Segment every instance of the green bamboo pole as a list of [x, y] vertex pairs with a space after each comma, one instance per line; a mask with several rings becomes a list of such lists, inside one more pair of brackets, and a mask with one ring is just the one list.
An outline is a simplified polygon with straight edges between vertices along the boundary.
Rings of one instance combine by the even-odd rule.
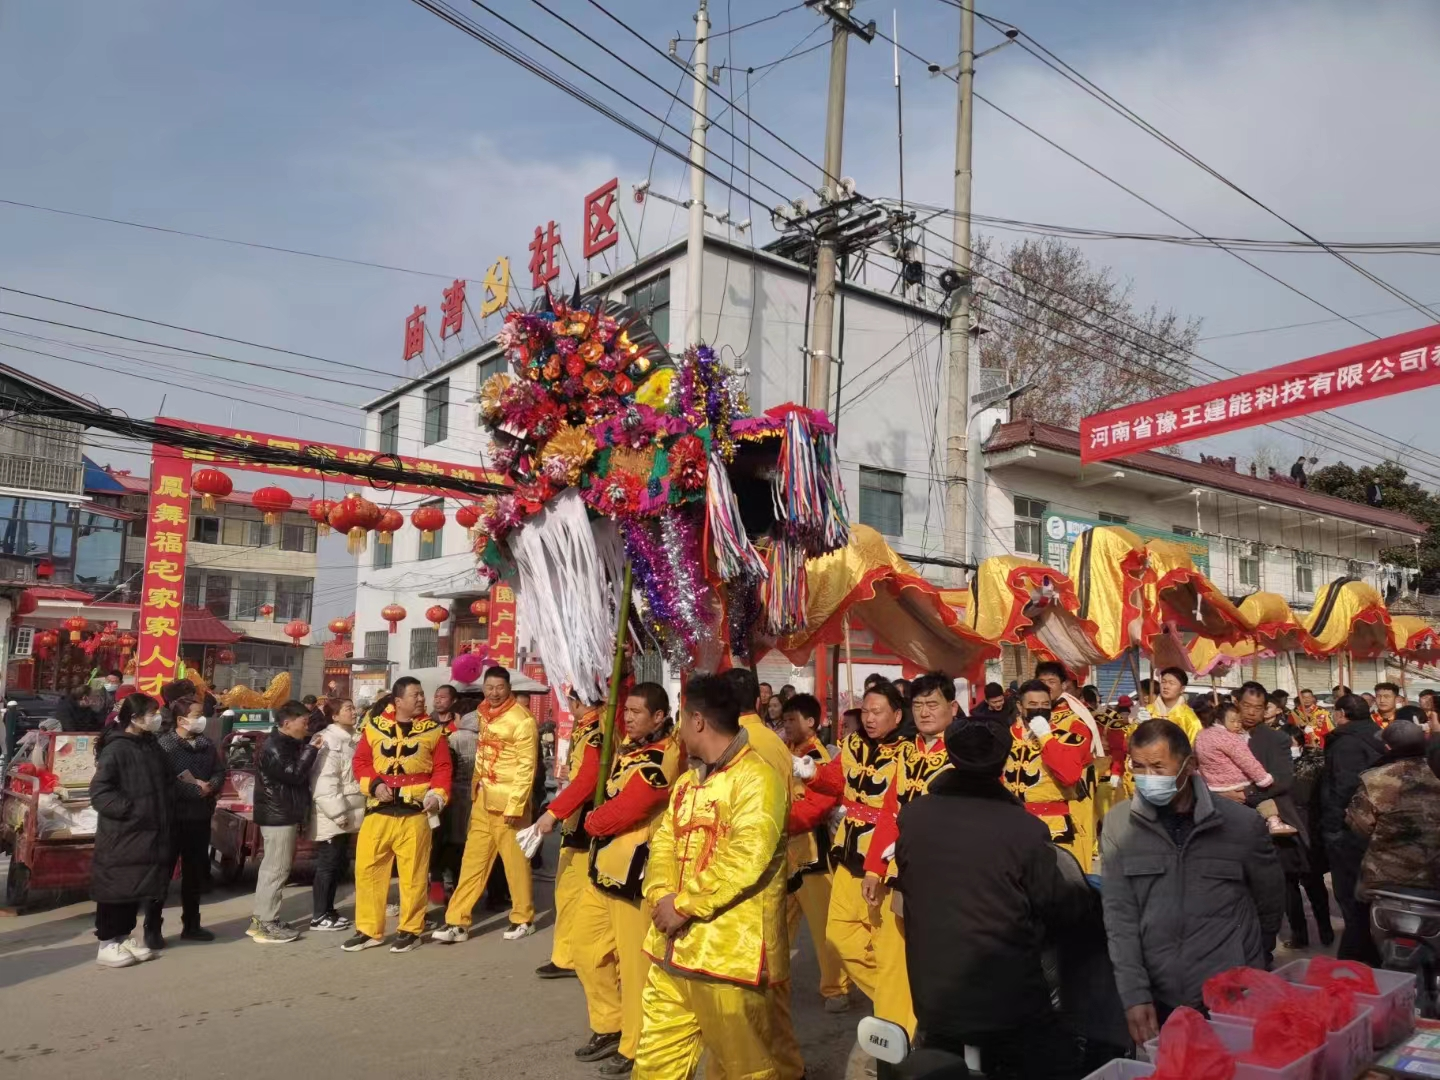
[[599, 779], [594, 793], [593, 804], [597, 809], [606, 799], [606, 787], [614, 754], [615, 740], [615, 722], [620, 688], [623, 675], [626, 637], [630, 609], [632, 582], [632, 564], [626, 560], [617, 620], [613, 665], [604, 720]]

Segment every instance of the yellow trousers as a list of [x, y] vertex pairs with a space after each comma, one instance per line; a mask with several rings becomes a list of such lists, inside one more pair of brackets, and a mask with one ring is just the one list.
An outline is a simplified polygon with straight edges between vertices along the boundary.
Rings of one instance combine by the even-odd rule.
[[588, 884], [586, 851], [562, 846], [559, 856], [554, 886], [555, 919], [551, 961], [556, 967], [572, 971], [575, 967], [572, 948], [574, 906]]
[[576, 904], [572, 934], [576, 973], [585, 991], [591, 1031], [599, 1033], [621, 1032], [620, 1053], [633, 1060], [637, 1053], [643, 1017], [642, 996], [652, 962], [642, 947], [651, 922], [649, 905], [605, 893], [588, 880]]
[[528, 824], [528, 819], [513, 827], [506, 824], [502, 813], [489, 811], [477, 803], [473, 809], [460, 875], [446, 912], [446, 923], [469, 928], [472, 921], [472, 912], [479, 900], [497, 857], [503, 864], [512, 900], [510, 922], [517, 925], [534, 922], [533, 888], [531, 868], [516, 839], [517, 832]]
[[831, 900], [831, 876], [827, 873], [803, 874], [800, 888], [787, 896], [787, 922], [792, 950], [797, 940], [802, 913], [816, 950], [820, 979], [820, 993], [824, 999], [848, 996], [849, 980], [834, 946], [827, 940], [826, 931], [828, 912]]
[[355, 866], [355, 924], [357, 931], [376, 939], [385, 937], [385, 911], [393, 863], [398, 865], [400, 912], [398, 931], [422, 934], [428, 895], [427, 888], [432, 838], [427, 816], [422, 813], [403, 815], [367, 813], [357, 839]]
[[875, 938], [875, 956], [877, 969], [876, 990], [873, 1000], [874, 1016], [902, 1025], [913, 1039], [917, 1020], [913, 1013], [908, 973], [904, 925], [903, 919], [895, 913], [892, 903], [895, 894], [887, 891], [880, 905], [880, 926]]
[[881, 912], [867, 903], [861, 891], [862, 878], [842, 865], [834, 869], [825, 931], [826, 939], [838, 956], [848, 977], [872, 1002], [876, 998], [878, 978], [875, 939], [881, 925]]
[[708, 1078], [718, 1069], [727, 1080], [781, 1080], [782, 1072], [772, 1053], [772, 1007], [763, 989], [699, 978], [675, 976], [660, 965], [652, 963], [642, 997], [643, 1023], [632, 1080], [691, 1080], [696, 1074], [702, 1051], [709, 1051]]

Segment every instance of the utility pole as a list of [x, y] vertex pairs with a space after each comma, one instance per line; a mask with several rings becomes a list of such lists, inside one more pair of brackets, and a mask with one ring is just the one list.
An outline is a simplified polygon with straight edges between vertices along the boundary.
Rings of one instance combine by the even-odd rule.
[[971, 251], [972, 165], [974, 46], [974, 0], [960, 0], [961, 22], [954, 188], [955, 215], [953, 241], [955, 267], [961, 277], [950, 315], [948, 365], [946, 528], [949, 538], [948, 546], [958, 546], [963, 560], [978, 561], [979, 547], [970, 543], [967, 533], [967, 498], [983, 496], [979, 490], [971, 493], [968, 471], [970, 453], [970, 392], [969, 363], [971, 303], [973, 290]]
[[708, 127], [708, 39], [710, 26], [706, 0], [700, 0], [696, 16], [696, 44], [694, 56], [690, 160], [690, 197], [688, 216], [686, 299], [687, 305], [684, 348], [701, 343], [705, 204], [706, 135]]

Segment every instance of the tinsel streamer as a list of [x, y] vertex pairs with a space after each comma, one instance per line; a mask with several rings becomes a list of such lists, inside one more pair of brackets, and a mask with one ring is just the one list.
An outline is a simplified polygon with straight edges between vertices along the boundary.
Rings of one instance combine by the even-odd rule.
[[804, 626], [808, 599], [808, 582], [805, 563], [806, 557], [804, 549], [799, 544], [782, 536], [775, 539], [767, 553], [769, 577], [760, 589], [765, 608], [767, 625], [775, 635], [780, 636], [794, 632]]
[[772, 498], [778, 531], [785, 537], [800, 544], [804, 549], [818, 554], [824, 550], [823, 543], [826, 510], [814, 447], [808, 428], [799, 412], [795, 410], [787, 414], [777, 470], [772, 485]]
[[764, 560], [751, 543], [742, 522], [740, 508], [719, 453], [713, 450], [709, 456], [706, 506], [707, 522], [715, 568], [722, 580], [731, 581], [744, 577], [762, 580], [769, 575]]
[[695, 522], [689, 514], [665, 513], [657, 523], [633, 521], [624, 526], [626, 550], [632, 562], [634, 578], [652, 628], [659, 639], [668, 662], [679, 667], [690, 667], [706, 629], [705, 606], [707, 587], [702, 577]]
[[825, 505], [824, 513], [825, 521], [822, 532], [824, 551], [838, 550], [849, 543], [850, 528], [845, 509], [844, 489], [840, 469], [834, 432], [815, 431], [813, 440], [818, 463], [818, 474]]
[[[764, 613], [764, 605], [759, 592], [766, 578], [758, 575], [745, 574], [727, 584], [727, 598], [726, 611], [728, 623], [728, 640], [732, 656], [738, 661], [748, 661], [752, 653], [754, 632]], [[760, 567], [768, 578], [768, 572], [762, 560]]]

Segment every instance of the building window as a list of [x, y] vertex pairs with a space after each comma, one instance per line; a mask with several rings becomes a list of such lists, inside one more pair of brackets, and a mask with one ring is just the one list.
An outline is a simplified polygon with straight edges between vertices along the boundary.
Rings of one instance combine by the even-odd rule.
[[502, 351], [493, 356], [480, 362], [477, 366], [476, 383], [477, 391], [482, 388], [488, 380], [497, 374], [504, 373], [507, 369], [506, 354]]
[[221, 523], [218, 517], [195, 516], [192, 520], [192, 540], [197, 543], [214, 544], [220, 543], [220, 529]]
[[364, 659], [383, 661], [388, 660], [388, 640], [390, 635], [387, 630], [378, 630], [376, 631], [367, 631], [364, 636]]
[[228, 576], [207, 574], [205, 579], [204, 600], [204, 607], [219, 619], [229, 619], [231, 608], [231, 582]]
[[201, 607], [202, 584], [203, 571], [196, 569], [187, 569], [185, 577], [184, 590], [184, 603], [187, 607], [196, 608]]
[[444, 441], [448, 436], [449, 381], [445, 380], [426, 388], [424, 395], [424, 442], [428, 445]]
[[379, 453], [384, 454], [398, 454], [399, 444], [398, 440], [399, 424], [399, 404], [394, 404], [380, 411], [379, 418]]
[[667, 346], [670, 338], [670, 277], [668, 272], [625, 291], [625, 302], [635, 309], [640, 316], [648, 321], [653, 332], [662, 346]]
[[[423, 532], [420, 539], [417, 558], [421, 561], [432, 560], [440, 557], [442, 553], [443, 530], [437, 530], [431, 534], [431, 539], [425, 540]], [[443, 510], [444, 503], [443, 499], [432, 500], [422, 505], [439, 507]]]
[[286, 622], [296, 619], [308, 621], [311, 615], [313, 580], [309, 578], [291, 577], [280, 577], [275, 579], [275, 616], [277, 621]]
[[316, 529], [314, 525], [294, 524], [282, 524], [280, 528], [280, 546], [282, 550], [307, 553], [314, 553], [316, 549]]
[[1172, 534], [1179, 536], [1192, 537], [1196, 535], [1196, 530], [1192, 527], [1180, 525], [1172, 525], [1171, 530]]
[[1043, 532], [1042, 519], [1048, 507], [1045, 502], [1021, 496], [1014, 496], [1015, 522], [1014, 527], [1014, 546], [1016, 554], [1028, 554], [1039, 556], [1043, 555]]
[[235, 619], [240, 620], [257, 620], [262, 618], [259, 608], [268, 601], [269, 594], [269, 579], [259, 575], [239, 575]]
[[1238, 561], [1238, 578], [1241, 586], [1258, 589], [1260, 582], [1260, 550], [1258, 545], [1251, 545], [1246, 548], [1242, 548]]
[[861, 466], [860, 471], [859, 520], [885, 535], [898, 537], [903, 535], [903, 514], [904, 474]]
[[432, 627], [423, 628], [417, 627], [410, 631], [410, 669], [436, 667], [438, 662], [438, 628]]
[[1101, 524], [1116, 525], [1122, 526], [1128, 525], [1130, 520], [1127, 515], [1121, 515], [1102, 511], [1098, 515], [1098, 520]]
[[1314, 594], [1314, 553], [1298, 552], [1295, 555], [1295, 585], [1297, 593], [1308, 594]]
[[377, 540], [373, 545], [372, 568], [377, 569], [389, 569], [393, 563], [393, 543], [382, 543]]

